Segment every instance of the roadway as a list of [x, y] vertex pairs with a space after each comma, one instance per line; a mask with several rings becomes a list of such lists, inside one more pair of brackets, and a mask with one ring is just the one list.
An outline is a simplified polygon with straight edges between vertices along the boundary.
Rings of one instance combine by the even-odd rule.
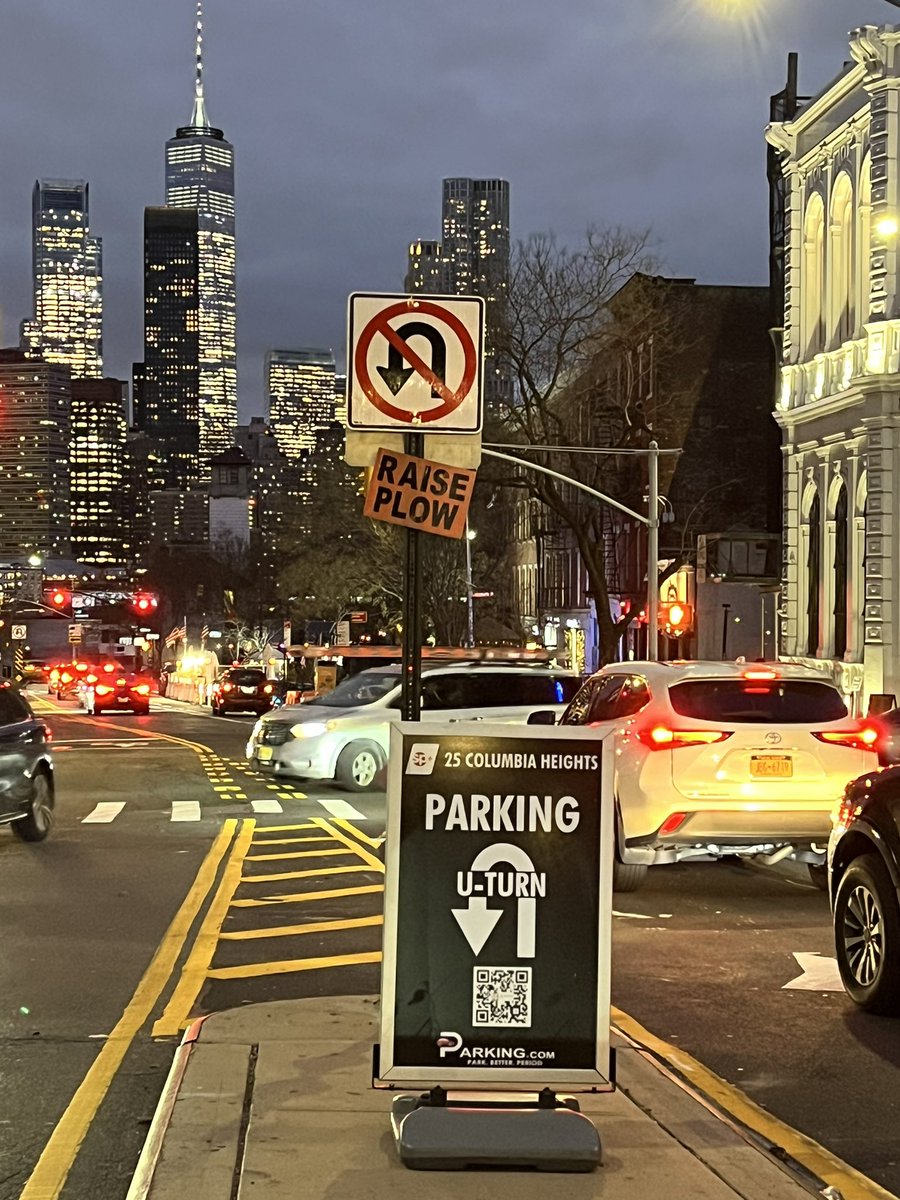
[[[104, 1200], [123, 1198], [181, 1030], [196, 1015], [266, 999], [377, 992], [383, 874], [378, 845], [384, 826], [384, 794], [351, 795], [334, 786], [276, 783], [248, 771], [242, 752], [253, 717], [214, 718], [199, 710], [161, 700], [147, 719], [119, 713], [90, 719], [68, 704], [48, 715], [56, 743], [58, 816], [49, 841], [28, 847], [0, 830], [0, 902], [4, 916], [4, 953], [0, 961], [0, 1030], [4, 1067], [0, 1077], [0, 1200], [94, 1200], [102, 1178]], [[899, 1195], [900, 1023], [864, 1016], [852, 1007], [835, 984], [827, 900], [791, 863], [768, 869], [733, 862], [656, 868], [643, 891], [615, 897], [613, 998], [627, 1030], [664, 1039], [659, 1052], [690, 1073], [692, 1057], [755, 1102]]]

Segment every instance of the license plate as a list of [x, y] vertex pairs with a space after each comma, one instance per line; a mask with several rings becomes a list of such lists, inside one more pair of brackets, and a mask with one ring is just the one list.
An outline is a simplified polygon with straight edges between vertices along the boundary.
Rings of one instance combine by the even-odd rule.
[[759, 756], [751, 756], [750, 771], [752, 777], [779, 778], [792, 777], [792, 760], [789, 756], [769, 755], [761, 755]]
[[257, 757], [262, 761], [267, 761], [272, 759], [273, 753], [273, 748], [262, 746], [257, 748]]
[[129, 699], [126, 695], [117, 697], [118, 702], [123, 704], [127, 704]]

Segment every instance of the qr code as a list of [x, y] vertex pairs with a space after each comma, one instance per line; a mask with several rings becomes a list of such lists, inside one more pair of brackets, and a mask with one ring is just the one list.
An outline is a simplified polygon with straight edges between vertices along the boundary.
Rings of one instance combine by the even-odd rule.
[[473, 1025], [483, 1027], [531, 1027], [532, 980], [532, 969], [519, 967], [475, 967], [473, 974]]

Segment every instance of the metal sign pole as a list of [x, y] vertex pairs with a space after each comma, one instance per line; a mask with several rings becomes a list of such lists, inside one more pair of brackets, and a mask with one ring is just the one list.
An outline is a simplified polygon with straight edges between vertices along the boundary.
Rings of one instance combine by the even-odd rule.
[[[406, 528], [403, 619], [401, 708], [403, 721], [418, 721], [420, 716], [421, 686], [421, 645], [422, 637], [420, 532], [412, 528]], [[422, 457], [424, 453], [424, 434], [420, 432], [405, 432], [404, 437], [404, 452], [410, 456]]]
[[658, 443], [654, 440], [649, 443], [648, 466], [648, 551], [647, 576], [648, 660], [655, 661], [659, 653], [658, 607], [659, 597], [659, 530]]

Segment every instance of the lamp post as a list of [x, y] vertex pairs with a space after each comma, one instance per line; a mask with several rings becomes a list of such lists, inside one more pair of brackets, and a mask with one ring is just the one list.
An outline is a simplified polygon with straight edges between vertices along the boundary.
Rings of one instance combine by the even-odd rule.
[[466, 647], [470, 648], [474, 647], [475, 640], [474, 617], [473, 588], [471, 543], [476, 536], [476, 531], [469, 528], [467, 518], [465, 533], [466, 567], [467, 628]]

